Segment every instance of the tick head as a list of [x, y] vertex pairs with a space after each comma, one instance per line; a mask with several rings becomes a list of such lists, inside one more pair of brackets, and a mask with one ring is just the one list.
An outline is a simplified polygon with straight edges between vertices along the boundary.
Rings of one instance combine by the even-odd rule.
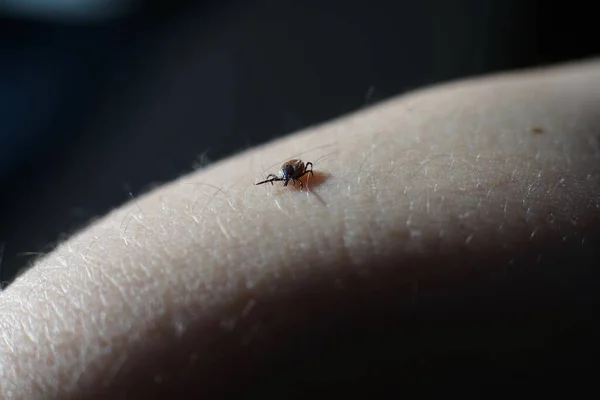
[[285, 180], [294, 178], [295, 169], [293, 165], [285, 163], [281, 168], [279, 172], [280, 178]]

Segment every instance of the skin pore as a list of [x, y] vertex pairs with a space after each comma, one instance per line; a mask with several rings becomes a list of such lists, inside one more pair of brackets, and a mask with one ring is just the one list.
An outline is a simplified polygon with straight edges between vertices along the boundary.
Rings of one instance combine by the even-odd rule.
[[[0, 399], [133, 398], [191, 398], [253, 393], [284, 396], [314, 392], [318, 383], [350, 392], [437, 379], [447, 371], [463, 368], [470, 372], [520, 364], [517, 348], [548, 360], [548, 353], [569, 345], [560, 328], [591, 314], [598, 302], [598, 274], [594, 268], [599, 238], [600, 190], [600, 63], [594, 62], [463, 81], [411, 93], [366, 110], [250, 150], [165, 185], [118, 208], [57, 247], [0, 294]], [[314, 162], [314, 178], [303, 178], [310, 192], [282, 184], [253, 186], [287, 160], [296, 158]], [[574, 330], [580, 343], [598, 333], [586, 325]], [[458, 358], [471, 367], [452, 364]]]

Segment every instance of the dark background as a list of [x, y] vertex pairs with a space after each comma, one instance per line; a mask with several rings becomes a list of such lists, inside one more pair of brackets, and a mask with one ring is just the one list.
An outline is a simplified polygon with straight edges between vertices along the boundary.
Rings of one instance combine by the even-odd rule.
[[11, 281], [18, 270], [30, 264], [38, 252], [46, 252], [80, 226], [154, 185], [174, 178], [202, 164], [299, 129], [316, 124], [417, 87], [466, 76], [574, 59], [599, 54], [596, 14], [578, 2], [445, 0], [407, 1], [320, 1], [276, 0], [226, 1], [141, 1], [120, 13], [93, 18], [30, 18], [14, 13], [0, 16], [0, 264], [4, 281]]

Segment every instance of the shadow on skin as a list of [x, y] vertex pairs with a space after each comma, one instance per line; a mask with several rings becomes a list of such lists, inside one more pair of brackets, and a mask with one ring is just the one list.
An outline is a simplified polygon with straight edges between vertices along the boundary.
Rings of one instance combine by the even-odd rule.
[[[305, 188], [309, 190], [313, 189], [318, 187], [327, 181], [331, 176], [330, 174], [325, 172], [319, 171], [313, 171], [313, 174], [308, 174], [301, 178]], [[298, 190], [300, 188], [297, 186]]]
[[326, 206], [326, 203], [314, 188], [317, 188], [328, 180], [331, 176], [330, 174], [323, 172], [317, 171], [312, 172], [314, 175], [307, 174], [306, 176], [302, 178], [305, 187], [308, 191], [308, 193], [316, 198], [316, 200], [324, 206]]

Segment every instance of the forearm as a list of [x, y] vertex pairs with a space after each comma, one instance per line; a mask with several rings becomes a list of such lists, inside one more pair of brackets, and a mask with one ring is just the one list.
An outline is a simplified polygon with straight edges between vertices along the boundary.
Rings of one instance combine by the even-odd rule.
[[[440, 295], [465, 296], [502, 276], [515, 276], [518, 285], [537, 280], [534, 266], [553, 262], [563, 250], [590, 251], [598, 240], [599, 195], [600, 67], [591, 64], [558, 71], [477, 80], [414, 93], [353, 115], [251, 150], [163, 186], [119, 208], [59, 246], [0, 295], [0, 394], [14, 389], [15, 398], [41, 398], [45, 394], [68, 397], [92, 393], [126, 391], [132, 396], [164, 389], [166, 393], [192, 381], [199, 391], [213, 384], [222, 373], [217, 361], [274, 352], [310, 323], [324, 325], [370, 307], [406, 307], [419, 303], [435, 304]], [[291, 157], [314, 162], [315, 178], [308, 179], [309, 192], [279, 185], [252, 185]], [[549, 294], [556, 289], [546, 277], [541, 277]], [[527, 267], [516, 274], [514, 265]], [[507, 293], [497, 301], [511, 301]]]

